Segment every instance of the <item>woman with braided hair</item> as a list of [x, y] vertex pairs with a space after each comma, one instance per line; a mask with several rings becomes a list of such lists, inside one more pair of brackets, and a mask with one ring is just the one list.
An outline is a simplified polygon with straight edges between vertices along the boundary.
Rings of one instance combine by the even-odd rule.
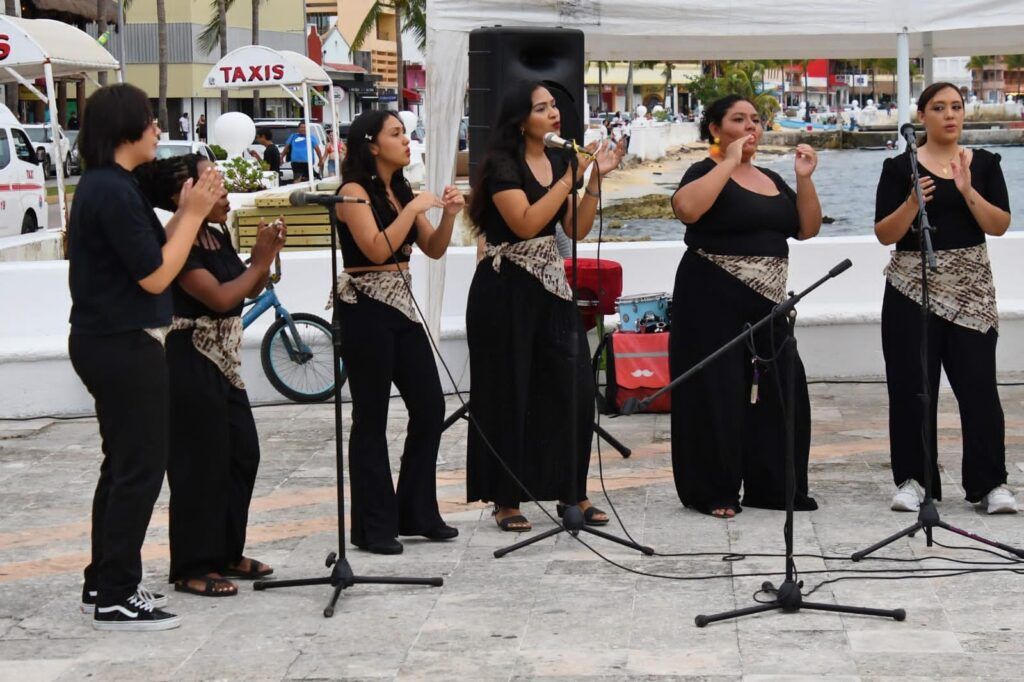
[[[211, 597], [234, 596], [238, 588], [226, 577], [255, 578], [271, 574], [272, 568], [243, 555], [249, 507], [259, 462], [259, 442], [249, 402], [240, 374], [241, 311], [244, 298], [258, 295], [267, 283], [270, 268], [285, 241], [286, 229], [282, 222], [260, 226], [248, 269], [241, 261], [223, 227], [230, 207], [224, 190], [204, 222], [173, 288], [174, 319], [165, 345], [170, 378], [170, 429], [168, 479], [170, 486], [170, 579], [177, 591]], [[212, 163], [194, 154], [155, 161], [137, 168], [134, 175], [154, 206], [174, 211], [184, 183], [214, 167]]]

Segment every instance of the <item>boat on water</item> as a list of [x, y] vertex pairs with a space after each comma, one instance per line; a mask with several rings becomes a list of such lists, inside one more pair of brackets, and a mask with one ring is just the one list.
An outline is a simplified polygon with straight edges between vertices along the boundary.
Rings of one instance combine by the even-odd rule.
[[833, 131], [839, 129], [839, 124], [825, 124], [813, 121], [809, 122], [799, 119], [793, 119], [781, 118], [774, 121], [783, 128], [788, 129], [794, 129], [805, 130], [810, 126], [812, 130], [821, 131]]

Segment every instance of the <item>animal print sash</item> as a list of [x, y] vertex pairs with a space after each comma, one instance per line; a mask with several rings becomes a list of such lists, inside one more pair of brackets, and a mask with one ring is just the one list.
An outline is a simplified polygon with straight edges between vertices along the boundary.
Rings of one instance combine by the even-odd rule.
[[170, 331], [193, 329], [192, 342], [196, 350], [214, 364], [233, 387], [244, 390], [245, 386], [240, 374], [240, 349], [243, 331], [242, 319], [238, 316], [227, 318], [213, 318], [206, 316], [193, 319], [175, 316]]
[[[939, 250], [935, 252], [938, 272], [928, 272], [929, 300], [929, 310], [939, 317], [960, 326], [986, 333], [991, 329], [998, 329], [998, 314], [994, 284], [986, 243], [975, 246], [959, 249]], [[912, 300], [920, 303], [922, 292], [920, 278], [920, 253], [916, 251], [894, 251], [885, 272], [888, 282], [898, 291]]]
[[786, 299], [786, 286], [788, 275], [788, 259], [783, 257], [767, 256], [747, 256], [710, 254], [700, 249], [696, 250], [699, 255], [720, 267], [757, 293], [776, 303], [780, 303]]
[[[411, 284], [411, 275], [405, 270], [388, 270], [386, 271], [372, 271], [358, 274], [342, 273], [337, 280], [336, 291], [339, 298], [344, 303], [353, 304], [357, 303], [357, 292], [396, 309], [414, 322], [420, 323], [410, 290]], [[325, 308], [330, 309], [333, 304], [333, 296]]]
[[485, 255], [493, 259], [492, 268], [499, 273], [503, 259], [507, 259], [523, 269], [541, 283], [545, 290], [564, 300], [572, 301], [572, 293], [566, 278], [564, 262], [558, 252], [554, 235], [512, 243], [505, 242], [498, 245], [486, 244]]

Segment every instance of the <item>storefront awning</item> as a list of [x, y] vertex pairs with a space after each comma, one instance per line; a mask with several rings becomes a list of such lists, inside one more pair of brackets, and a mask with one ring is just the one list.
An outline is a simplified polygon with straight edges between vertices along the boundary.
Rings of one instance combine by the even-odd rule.
[[407, 103], [414, 104], [418, 104], [422, 103], [422, 97], [420, 93], [415, 90], [408, 88], [402, 88], [402, 94], [403, 98]]

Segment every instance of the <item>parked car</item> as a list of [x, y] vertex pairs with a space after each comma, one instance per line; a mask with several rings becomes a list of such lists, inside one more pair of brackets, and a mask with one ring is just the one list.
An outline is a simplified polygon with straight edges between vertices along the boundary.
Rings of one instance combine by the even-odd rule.
[[70, 169], [73, 174], [80, 174], [82, 171], [80, 156], [77, 144], [78, 130], [69, 130], [64, 132], [70, 145]]
[[[297, 132], [299, 124], [304, 122], [300, 119], [256, 119], [254, 122], [257, 130], [264, 128], [270, 129], [273, 143], [283, 152], [286, 143], [290, 135]], [[324, 126], [318, 122], [311, 122], [308, 132], [314, 135], [322, 151], [326, 140], [326, 134]], [[290, 161], [282, 158], [282, 164], [280, 174], [282, 184], [290, 182], [294, 179]], [[261, 159], [264, 149], [261, 145], [253, 144], [248, 149], [255, 150]], [[340, 130], [343, 136], [347, 137], [349, 123], [341, 123]], [[316, 154], [314, 150], [311, 163], [315, 164]]]
[[7, 107], [0, 103], [0, 235], [15, 235], [29, 233], [48, 226], [48, 215], [43, 168], [38, 162], [35, 148], [26, 131]]
[[156, 158], [161, 159], [171, 158], [177, 156], [184, 156], [188, 154], [196, 154], [212, 162], [216, 162], [216, 158], [213, 151], [208, 144], [199, 141], [177, 140], [162, 140], [158, 143]]
[[30, 124], [22, 126], [35, 147], [37, 156], [44, 169], [46, 179], [56, 174], [55, 163], [57, 159], [62, 160], [64, 177], [71, 176], [71, 145], [63, 131], [58, 127], [58, 131], [60, 136], [59, 153], [55, 153], [52, 136], [52, 130], [49, 124]]

